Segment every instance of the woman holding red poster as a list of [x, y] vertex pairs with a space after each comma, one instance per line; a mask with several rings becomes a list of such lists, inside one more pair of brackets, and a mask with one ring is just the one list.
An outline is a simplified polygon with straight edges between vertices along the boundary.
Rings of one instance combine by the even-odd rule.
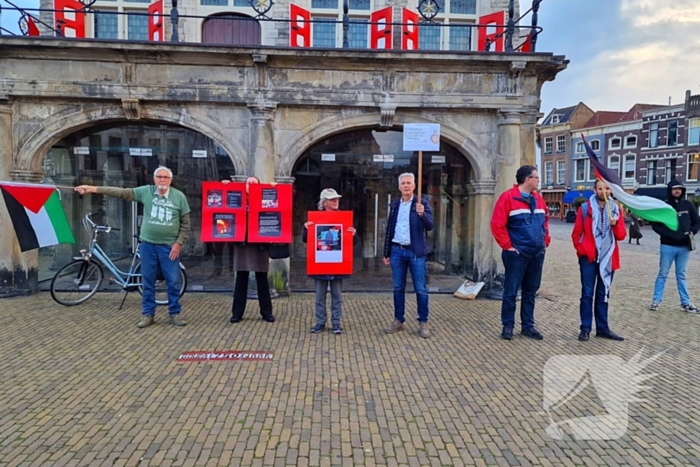
[[[256, 279], [260, 312], [263, 320], [271, 323], [275, 321], [272, 311], [272, 305], [268, 279], [269, 263], [268, 247], [266, 244], [234, 243], [234, 253], [233, 268], [236, 272], [232, 310], [232, 315], [229, 323], [237, 323], [241, 321], [246, 307], [249, 272], [253, 270]], [[246, 179], [246, 192], [248, 193], [250, 184], [261, 183], [257, 177], [251, 176]], [[229, 182], [224, 180], [224, 184]]]
[[[308, 275], [315, 281], [316, 301], [315, 309], [316, 323], [311, 329], [311, 333], [317, 333], [325, 329], [327, 318], [326, 303], [327, 291], [329, 284], [331, 291], [331, 319], [333, 334], [342, 334], [341, 322], [342, 318], [342, 281], [351, 275]], [[343, 233], [339, 230], [342, 226], [323, 226], [325, 229], [313, 229], [313, 238], [318, 250], [331, 255], [337, 250]], [[328, 211], [338, 211], [340, 195], [333, 189], [327, 188], [321, 192], [318, 209]], [[305, 222], [302, 237], [303, 242], [307, 243], [308, 231], [315, 224], [312, 222]], [[346, 230], [353, 235], [353, 244], [357, 244], [356, 228], [350, 227]]]

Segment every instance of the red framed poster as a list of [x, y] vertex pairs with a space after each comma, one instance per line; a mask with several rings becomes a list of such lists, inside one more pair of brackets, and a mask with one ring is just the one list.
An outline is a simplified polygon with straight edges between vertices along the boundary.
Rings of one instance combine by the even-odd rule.
[[353, 211], [310, 211], [307, 220], [314, 223], [308, 228], [307, 241], [307, 275], [348, 275], [353, 273], [353, 234], [347, 230], [353, 226]]
[[248, 243], [292, 243], [292, 184], [250, 184], [249, 188]]
[[200, 238], [202, 242], [245, 242], [246, 228], [246, 192], [244, 183], [232, 183], [224, 184], [220, 182], [202, 182], [202, 225]]

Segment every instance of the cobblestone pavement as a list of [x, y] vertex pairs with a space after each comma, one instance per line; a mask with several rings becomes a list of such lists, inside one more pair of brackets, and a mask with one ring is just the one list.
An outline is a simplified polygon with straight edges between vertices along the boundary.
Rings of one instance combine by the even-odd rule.
[[[86, 305], [68, 308], [55, 305], [48, 294], [0, 301], [0, 465], [177, 466], [300, 466], [597, 465], [700, 465], [698, 439], [700, 433], [698, 340], [700, 317], [681, 312], [673, 278], [667, 285], [666, 299], [657, 313], [647, 310], [657, 266], [656, 237], [645, 228], [646, 249], [624, 244], [621, 270], [614, 279], [611, 302], [611, 328], [627, 338], [623, 343], [593, 338], [587, 343], [578, 342], [578, 272], [568, 235], [572, 224], [552, 223], [553, 241], [547, 256], [544, 281], [536, 311], [538, 326], [546, 338], [539, 342], [517, 335], [513, 341], [500, 341], [499, 301], [461, 301], [446, 295], [431, 295], [432, 338], [423, 340], [416, 335], [415, 300], [408, 298], [408, 330], [391, 336], [380, 332], [392, 319], [391, 294], [345, 294], [344, 335], [308, 333], [313, 321], [313, 296], [304, 293], [274, 300], [276, 324], [260, 321], [256, 303], [250, 303], [243, 323], [229, 324], [230, 297], [220, 295], [188, 294], [183, 299], [187, 328], [169, 326], [165, 312], [160, 310], [155, 327], [137, 329], [139, 296], [129, 295], [125, 309], [118, 312], [120, 294], [100, 294]], [[639, 396], [646, 400], [629, 404], [629, 424], [623, 437], [609, 441], [553, 440], [545, 431], [551, 420], [543, 411], [543, 370], [550, 356], [611, 354], [627, 361], [643, 348], [643, 359], [666, 351], [641, 373], [657, 374]], [[272, 361], [177, 362], [180, 352], [197, 350], [238, 350], [274, 352]], [[602, 413], [601, 400], [590, 385], [554, 413], [555, 421]], [[689, 282], [696, 300], [700, 261], [690, 261]], [[597, 381], [601, 390], [616, 383]]]

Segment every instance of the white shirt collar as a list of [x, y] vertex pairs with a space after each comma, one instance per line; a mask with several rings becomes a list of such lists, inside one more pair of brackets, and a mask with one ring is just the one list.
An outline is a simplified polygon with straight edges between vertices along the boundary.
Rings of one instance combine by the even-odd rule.
[[170, 186], [164, 195], [160, 195], [160, 194], [158, 191], [157, 185], [155, 188], [154, 194], [157, 196], [162, 196], [166, 198], [167, 199], [169, 199]]

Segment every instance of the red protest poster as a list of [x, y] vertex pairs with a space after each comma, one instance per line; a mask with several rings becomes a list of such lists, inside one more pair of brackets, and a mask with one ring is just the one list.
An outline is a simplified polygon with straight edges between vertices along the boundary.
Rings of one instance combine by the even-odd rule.
[[307, 275], [313, 275], [348, 275], [353, 273], [353, 234], [347, 230], [353, 226], [353, 211], [310, 211], [307, 220], [314, 223], [308, 228], [307, 245]]
[[292, 184], [250, 184], [249, 188], [248, 243], [292, 243]]
[[232, 183], [224, 184], [220, 182], [202, 182], [202, 225], [200, 238], [202, 242], [245, 242], [246, 228], [246, 192], [244, 183]]

